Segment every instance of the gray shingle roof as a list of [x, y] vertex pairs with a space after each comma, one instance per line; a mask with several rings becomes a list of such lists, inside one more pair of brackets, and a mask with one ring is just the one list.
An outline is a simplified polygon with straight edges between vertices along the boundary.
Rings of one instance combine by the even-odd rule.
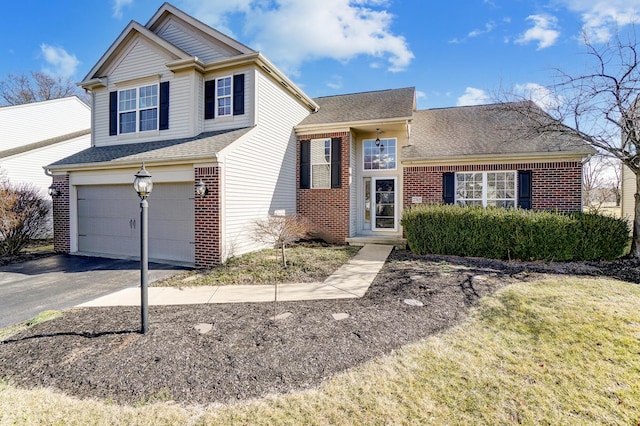
[[395, 118], [409, 118], [413, 115], [414, 105], [415, 87], [395, 89], [315, 98], [314, 100], [319, 106], [319, 111], [308, 116], [298, 125], [310, 125], [357, 122]]
[[[416, 111], [412, 125], [410, 146], [403, 147], [403, 160], [469, 157], [483, 155], [497, 155], [565, 152], [569, 154], [591, 154], [595, 151], [568, 128], [554, 122], [557, 128], [562, 128], [566, 131], [562, 133], [554, 132], [540, 133], [532, 116], [552, 124], [552, 119], [532, 103], [528, 102], [485, 105], [425, 110]], [[530, 107], [532, 114], [524, 113]]]
[[203, 133], [195, 137], [189, 138], [108, 146], [92, 147], [53, 163], [47, 167], [53, 169], [63, 169], [67, 166], [94, 163], [105, 163], [114, 164], [147, 161], [212, 158], [224, 148], [251, 130], [253, 126], [245, 128]]

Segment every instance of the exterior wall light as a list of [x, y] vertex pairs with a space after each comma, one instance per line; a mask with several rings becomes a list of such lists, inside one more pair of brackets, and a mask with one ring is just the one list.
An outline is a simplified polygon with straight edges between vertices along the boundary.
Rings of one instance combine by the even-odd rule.
[[209, 192], [207, 187], [205, 183], [204, 183], [202, 179], [200, 179], [198, 183], [195, 186], [195, 190], [197, 195], [202, 197], [206, 196]]
[[61, 193], [59, 189], [54, 185], [52, 183], [52, 185], [48, 187], [48, 194], [52, 197], [57, 197], [61, 195]]

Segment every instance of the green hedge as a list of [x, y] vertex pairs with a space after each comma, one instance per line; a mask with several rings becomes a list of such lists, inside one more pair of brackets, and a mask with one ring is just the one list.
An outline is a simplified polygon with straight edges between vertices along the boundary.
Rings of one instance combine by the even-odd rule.
[[402, 222], [410, 251], [420, 254], [442, 254], [503, 259], [571, 261], [572, 260], [610, 260], [623, 256], [629, 239], [629, 227], [625, 220], [589, 213], [563, 213], [514, 209], [467, 207], [451, 205], [424, 205], [405, 210]]

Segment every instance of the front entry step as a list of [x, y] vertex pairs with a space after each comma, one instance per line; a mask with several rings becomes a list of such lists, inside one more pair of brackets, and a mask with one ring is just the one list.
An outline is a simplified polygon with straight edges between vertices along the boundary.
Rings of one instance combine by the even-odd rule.
[[356, 246], [363, 246], [366, 244], [375, 244], [392, 245], [399, 249], [406, 249], [406, 244], [407, 242], [405, 238], [393, 237], [366, 236], [365, 236], [355, 237], [347, 238], [346, 241], [349, 245]]

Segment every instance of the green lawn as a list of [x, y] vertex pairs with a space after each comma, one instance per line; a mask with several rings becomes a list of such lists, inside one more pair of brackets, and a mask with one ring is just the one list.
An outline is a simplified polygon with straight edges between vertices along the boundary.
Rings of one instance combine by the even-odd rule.
[[466, 321], [453, 329], [327, 380], [319, 389], [232, 406], [184, 407], [162, 402], [135, 407], [123, 407], [109, 402], [79, 400], [45, 389], [23, 391], [6, 382], [0, 383], [0, 424], [118, 425], [207, 424], [292, 424], [466, 424], [505, 424], [638, 425], [640, 418], [640, 286], [612, 280], [567, 278], [510, 286], [485, 299]]

